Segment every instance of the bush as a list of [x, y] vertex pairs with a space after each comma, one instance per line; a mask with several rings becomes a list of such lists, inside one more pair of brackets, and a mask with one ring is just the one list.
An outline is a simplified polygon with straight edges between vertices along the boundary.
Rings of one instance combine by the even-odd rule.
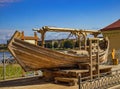
[[54, 44], [54, 48], [58, 48], [58, 43], [56, 41]]
[[45, 46], [47, 48], [52, 48], [52, 43], [46, 43]]
[[73, 48], [74, 44], [72, 40], [66, 40], [64, 43], [64, 48]]
[[75, 47], [79, 47], [79, 44], [78, 39], [75, 43]]

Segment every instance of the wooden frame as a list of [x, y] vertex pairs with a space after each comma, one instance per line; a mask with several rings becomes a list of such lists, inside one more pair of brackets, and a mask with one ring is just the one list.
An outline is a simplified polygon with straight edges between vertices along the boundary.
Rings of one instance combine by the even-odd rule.
[[[26, 36], [24, 35], [24, 31], [22, 31], [21, 41], [22, 40], [23, 40], [31, 43], [37, 45], [38, 41], [38, 37], [36, 32], [34, 32], [34, 36], [33, 37], [31, 36]], [[34, 43], [31, 41], [36, 41]]]

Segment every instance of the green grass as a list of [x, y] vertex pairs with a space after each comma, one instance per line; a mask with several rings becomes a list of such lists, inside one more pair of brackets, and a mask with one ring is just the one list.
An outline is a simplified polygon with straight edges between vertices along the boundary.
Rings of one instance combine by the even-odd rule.
[[[22, 75], [22, 68], [17, 64], [8, 64], [10, 65], [6, 65], [5, 71], [5, 75], [6, 79], [15, 78], [23, 76]], [[3, 78], [3, 66], [1, 64], [0, 69], [0, 80], [4, 79]]]

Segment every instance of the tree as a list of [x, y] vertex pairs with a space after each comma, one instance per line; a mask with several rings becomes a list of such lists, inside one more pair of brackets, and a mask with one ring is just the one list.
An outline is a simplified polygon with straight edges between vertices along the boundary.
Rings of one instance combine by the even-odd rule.
[[56, 41], [54, 44], [54, 48], [58, 48], [58, 43]]
[[[77, 40], [75, 43], [75, 47], [79, 47], [79, 41]], [[85, 44], [83, 39], [81, 42], [80, 40], [81, 44], [80, 45], [82, 46], [86, 45]], [[88, 43], [88, 42], [87, 41], [87, 43]]]
[[45, 46], [47, 48], [52, 48], [52, 43], [46, 43]]
[[79, 42], [78, 39], [75, 43], [75, 47], [79, 47]]
[[74, 44], [72, 40], [66, 40], [64, 43], [64, 48], [73, 48]]

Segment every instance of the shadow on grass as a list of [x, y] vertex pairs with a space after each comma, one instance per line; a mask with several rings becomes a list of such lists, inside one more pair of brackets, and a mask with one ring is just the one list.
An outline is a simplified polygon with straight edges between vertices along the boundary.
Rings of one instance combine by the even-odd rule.
[[38, 85], [42, 84], [46, 84], [50, 82], [46, 82], [44, 78], [38, 77], [32, 77], [30, 78], [26, 78], [18, 79], [10, 80], [0, 81], [0, 87], [11, 87], [20, 86], [33, 85], [37, 85], [40, 84]]

